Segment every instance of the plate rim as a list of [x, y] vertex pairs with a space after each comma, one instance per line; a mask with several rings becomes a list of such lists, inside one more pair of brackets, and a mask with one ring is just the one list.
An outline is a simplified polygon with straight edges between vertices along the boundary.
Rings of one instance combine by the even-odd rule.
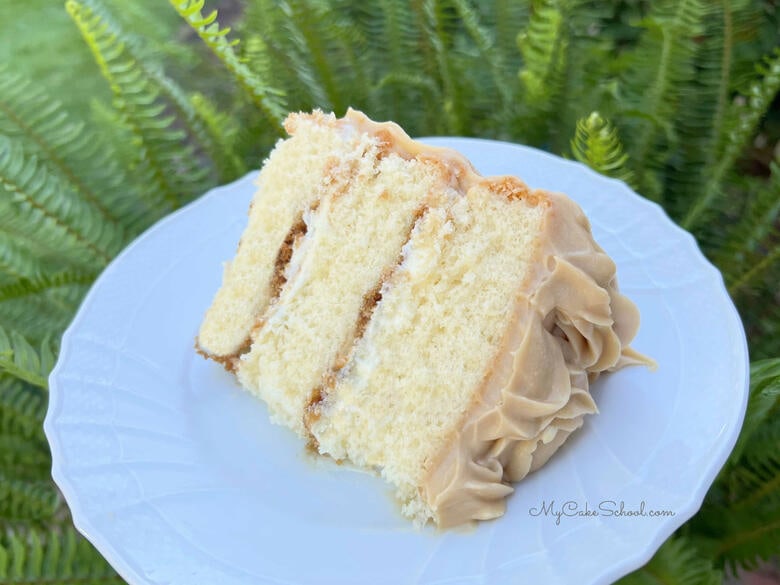
[[[645, 547], [594, 575], [593, 585], [607, 585], [639, 568], [651, 559], [663, 543], [682, 525], [698, 512], [708, 491], [733, 449], [743, 424], [749, 395], [749, 357], [747, 340], [741, 318], [727, 290], [721, 273], [702, 252], [694, 236], [674, 222], [660, 205], [641, 196], [620, 180], [601, 175], [584, 164], [532, 147], [505, 141], [472, 137], [425, 136], [415, 140], [458, 149], [457, 143], [480, 143], [494, 147], [513, 149], [551, 160], [556, 164], [572, 165], [588, 175], [594, 183], [605, 183], [619, 191], [621, 196], [632, 198], [657, 216], [684, 239], [725, 300], [733, 326], [740, 334], [739, 361], [735, 366], [743, 369], [743, 382], [740, 388], [741, 398], [737, 413], [716, 437], [717, 449], [697, 484], [675, 515], [659, 523]], [[57, 361], [48, 378], [49, 399], [43, 427], [51, 452], [52, 462], [52, 477], [70, 510], [73, 525], [100, 553], [124, 580], [133, 585], [145, 585], [150, 582], [131, 566], [108, 538], [104, 537], [89, 518], [82, 506], [77, 491], [69, 480], [63, 467], [61, 445], [57, 439], [56, 416], [61, 404], [62, 393], [58, 391], [58, 377], [64, 368], [71, 349], [71, 339], [99, 291], [102, 282], [109, 277], [126, 256], [133, 254], [142, 241], [165, 229], [169, 224], [177, 221], [206, 200], [219, 196], [220, 192], [234, 189], [242, 183], [255, 182], [259, 171], [253, 170], [232, 182], [213, 187], [199, 197], [157, 221], [134, 239], [105, 267], [83, 299], [74, 317], [63, 334]]]

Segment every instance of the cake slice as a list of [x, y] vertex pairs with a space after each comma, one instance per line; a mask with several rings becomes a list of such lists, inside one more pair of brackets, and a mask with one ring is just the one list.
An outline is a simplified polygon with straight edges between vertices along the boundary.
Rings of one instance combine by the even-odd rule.
[[292, 137], [279, 143], [263, 168], [241, 244], [201, 328], [197, 343], [201, 352], [235, 371], [242, 386], [266, 401], [273, 420], [291, 428], [324, 454], [375, 470], [394, 485], [404, 513], [420, 524], [431, 520], [443, 527], [501, 516], [511, 485], [544, 463], [596, 408], [588, 385], [599, 373], [643, 360], [627, 347], [639, 326], [635, 305], [618, 292], [614, 264], [593, 240], [588, 222], [579, 207], [565, 196], [531, 189], [514, 177], [480, 177], [461, 154], [413, 142], [395, 123], [375, 123], [351, 109], [343, 119], [320, 113], [290, 115], [285, 126]]

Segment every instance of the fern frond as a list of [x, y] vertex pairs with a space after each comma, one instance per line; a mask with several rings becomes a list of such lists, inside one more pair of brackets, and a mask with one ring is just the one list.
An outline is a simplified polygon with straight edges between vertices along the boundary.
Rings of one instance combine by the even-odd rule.
[[770, 509], [729, 509], [721, 514], [717, 521], [718, 533], [717, 544], [714, 548], [714, 555], [718, 562], [730, 567], [755, 568], [763, 561], [770, 561], [780, 548], [780, 506], [776, 506]]
[[575, 159], [587, 165], [594, 170], [605, 175], [622, 180], [633, 187], [633, 172], [626, 168], [627, 154], [625, 154], [616, 128], [596, 112], [592, 112], [589, 116], [578, 121], [575, 135], [571, 142], [572, 153]]
[[24, 481], [48, 482], [50, 480], [51, 460], [49, 453], [44, 443], [30, 440], [17, 434], [0, 434], [0, 467], [7, 476]]
[[209, 167], [198, 160], [191, 144], [186, 143], [187, 137], [198, 133], [188, 133], [184, 128], [192, 129], [193, 123], [192, 108], [171, 82], [156, 69], [144, 67], [132, 48], [132, 44], [117, 25], [103, 12], [93, 0], [67, 0], [66, 9], [77, 27], [110, 87], [114, 96], [114, 105], [121, 114], [124, 123], [131, 129], [138, 165], [144, 168], [147, 203], [161, 215], [177, 207], [213, 183], [209, 178]]
[[427, 77], [421, 75], [389, 73], [381, 79], [377, 85], [377, 90], [392, 85], [396, 85], [407, 88], [415, 88], [420, 90], [432, 101], [437, 101], [441, 99], [441, 93], [439, 88], [434, 81]]
[[533, 11], [526, 29], [519, 34], [517, 41], [523, 60], [523, 66], [519, 73], [525, 91], [524, 102], [529, 108], [547, 111], [550, 103], [556, 100], [562, 86], [568, 39], [566, 33], [563, 0], [537, 0], [533, 6]]
[[617, 581], [615, 585], [656, 585], [660, 583], [667, 585], [721, 585], [723, 581], [723, 576], [721, 572], [714, 569], [710, 560], [702, 556], [692, 543], [684, 537], [673, 537], [664, 543], [651, 560], [643, 567], [637, 571]]
[[270, 84], [270, 80], [264, 80], [254, 75], [246, 65], [239, 58], [234, 49], [237, 41], [228, 41], [229, 28], [220, 28], [217, 18], [217, 11], [212, 11], [209, 15], [204, 17], [201, 12], [206, 0], [169, 0], [170, 4], [198, 35], [214, 54], [224, 65], [242, 88], [246, 91], [253, 101], [266, 116], [276, 132], [281, 134], [281, 124], [286, 114], [284, 92]]
[[733, 295], [735, 295], [751, 284], [780, 261], [780, 245], [777, 244], [755, 264], [751, 266], [748, 270], [740, 275], [733, 281], [729, 287], [729, 292]]
[[422, 10], [424, 17], [421, 27], [424, 32], [424, 37], [429, 40], [435, 60], [435, 68], [441, 78], [442, 91], [444, 132], [448, 134], [462, 135], [466, 132], [467, 118], [467, 108], [466, 101], [461, 88], [456, 82], [457, 73], [450, 49], [451, 42], [448, 23], [448, 16], [442, 2], [435, 0], [423, 0]]
[[1, 325], [0, 327], [0, 372], [7, 374], [44, 389], [48, 388], [48, 375], [55, 363], [55, 352], [49, 340], [44, 340], [39, 351], [35, 349], [18, 331], [11, 331], [9, 335]]
[[[149, 59], [139, 59], [138, 63], [153, 84], [158, 88], [162, 97], [176, 116], [175, 125], [181, 125], [187, 132], [187, 142], [195, 147], [193, 159], [200, 158], [200, 163], [196, 169], [205, 177], [198, 190], [213, 185], [216, 174], [222, 182], [231, 178], [218, 173], [222, 169], [230, 168], [230, 157], [236, 157], [233, 146], [214, 133], [220, 129], [212, 125], [217, 121], [215, 109], [201, 93], [196, 98], [188, 97], [180, 87], [158, 67], [148, 64]], [[221, 116], [221, 123], [226, 125], [228, 116], [225, 114]], [[211, 113], [210, 119], [205, 117]], [[180, 172], [187, 172], [186, 168]], [[197, 190], [193, 193], [198, 194]]]
[[310, 109], [314, 107], [333, 110], [340, 115], [350, 104], [369, 110], [373, 109], [368, 101], [371, 82], [366, 71], [368, 60], [365, 48], [367, 44], [363, 31], [355, 24], [351, 14], [351, 6], [343, 1], [325, 0], [257, 0], [248, 6], [244, 26], [246, 39], [245, 54], [249, 66], [261, 78], [274, 79], [277, 86], [286, 88], [289, 109]]
[[770, 559], [780, 546], [780, 419], [776, 416], [780, 411], [780, 358], [752, 362], [751, 367], [751, 386], [747, 411], [742, 431], [730, 458], [707, 497], [701, 511], [691, 523], [692, 531], [706, 543], [709, 553], [718, 563], [734, 567], [752, 567], [760, 560]]
[[33, 530], [6, 534], [0, 542], [0, 579], [3, 583], [25, 585], [48, 583], [56, 583], [60, 585], [125, 585], [123, 581], [84, 537], [80, 536], [72, 527], [41, 532]]
[[465, 30], [474, 43], [478, 51], [489, 70], [495, 87], [498, 93], [499, 101], [498, 107], [499, 111], [507, 109], [512, 99], [512, 91], [509, 81], [505, 76], [505, 69], [502, 53], [496, 49], [492, 32], [482, 25], [478, 11], [466, 0], [451, 0], [458, 16], [462, 23]]
[[0, 183], [8, 193], [6, 201], [0, 201], [0, 216], [6, 216], [2, 224], [4, 229], [12, 228], [15, 224], [21, 234], [27, 233], [27, 239], [37, 246], [47, 246], [50, 253], [57, 253], [84, 264], [105, 265], [124, 244], [123, 233], [110, 224], [104, 222], [94, 207], [79, 200], [66, 185], [33, 155], [26, 154], [16, 142], [0, 136]]
[[0, 286], [0, 303], [13, 299], [33, 295], [37, 295], [43, 292], [56, 288], [77, 285], [85, 286], [91, 284], [97, 276], [97, 273], [80, 271], [68, 271], [51, 274], [41, 275], [31, 278], [25, 278], [6, 285]]
[[717, 159], [709, 175], [706, 186], [701, 195], [692, 202], [681, 224], [686, 229], [693, 229], [701, 220], [714, 201], [722, 192], [722, 182], [727, 172], [731, 170], [739, 156], [753, 135], [760, 120], [765, 114], [775, 96], [780, 90], [780, 47], [757, 68], [760, 79], [753, 82], [745, 96], [735, 100], [727, 114], [728, 123], [724, 124], [725, 139], [720, 141], [723, 145], [722, 150], [717, 155]]
[[671, 122], [679, 102], [679, 89], [688, 86], [693, 76], [693, 65], [696, 49], [695, 39], [701, 34], [703, 21], [707, 8], [700, 0], [664, 0], [653, 4], [650, 15], [641, 22], [644, 32], [639, 43], [625, 61], [627, 72], [624, 87], [626, 97], [623, 107], [623, 114], [631, 124], [627, 128], [632, 137], [628, 152], [637, 174], [637, 184], [644, 195], [655, 200], [662, 200], [662, 178], [660, 174], [667, 161], [668, 154], [677, 143]]
[[565, 10], [567, 49], [562, 78], [562, 86], [549, 118], [549, 149], [553, 152], [564, 154], [568, 149], [571, 130], [584, 112], [598, 111], [610, 119], [615, 115], [618, 88], [614, 42], [606, 33], [610, 30], [616, 8], [613, 3], [598, 3], [587, 0], [567, 0]]
[[299, 110], [308, 109], [314, 105], [327, 108], [329, 103], [327, 93], [310, 62], [304, 43], [299, 34], [291, 34], [290, 29], [295, 30], [290, 7], [285, 4], [286, 9], [276, 0], [256, 0], [247, 6], [243, 29], [244, 41], [237, 47], [242, 50], [241, 58], [255, 76], [261, 79], [274, 79], [276, 86], [285, 88], [285, 105], [291, 110]]
[[159, 199], [151, 193], [149, 185], [154, 185], [154, 178], [148, 165], [139, 159], [139, 152], [137, 148], [137, 142], [132, 129], [124, 115], [109, 102], [93, 99], [90, 103], [90, 114], [97, 133], [100, 133], [113, 146], [118, 164], [124, 169], [127, 176], [129, 189], [127, 197], [133, 200], [133, 204], [127, 214], [127, 221], [132, 227], [133, 233], [139, 233], [150, 226], [163, 213]]
[[[777, 506], [780, 507], [780, 424], [765, 420], [754, 432], [749, 443], [749, 448], [745, 452], [739, 469], [735, 470], [732, 480], [739, 485], [739, 490], [744, 496], [734, 503], [734, 508], [747, 509], [759, 505], [766, 499], [774, 499]], [[780, 397], [780, 375], [775, 386], [776, 399]]]
[[[96, 209], [98, 215], [105, 221], [115, 225], [117, 230], [127, 230], [133, 226], [127, 220], [131, 210], [132, 198], [127, 196], [128, 186], [124, 173], [114, 159], [112, 149], [95, 133], [88, 130], [83, 122], [74, 122], [57, 101], [40, 91], [35, 84], [11, 72], [4, 66], [0, 66], [0, 132], [23, 142], [26, 151], [34, 154], [71, 187], [75, 194]], [[127, 241], [130, 236], [124, 236], [122, 240]]]
[[[393, 0], [378, 0], [371, 3], [365, 3], [359, 7], [360, 26], [366, 31], [367, 50], [378, 66], [373, 69], [378, 73], [378, 81], [386, 77], [398, 80], [418, 75], [425, 66], [423, 54], [420, 49], [423, 45], [420, 23], [412, 11], [407, 8], [407, 2], [400, 2]], [[410, 93], [406, 93], [400, 84], [385, 84], [381, 89], [375, 82], [372, 103], [376, 109], [371, 113], [376, 117], [398, 120], [408, 127], [413, 134], [418, 133], [424, 125], [423, 112], [406, 106], [419, 98], [416, 88], [409, 88]]]
[[679, 140], [675, 153], [668, 159], [665, 186], [666, 209], [674, 217], [679, 217], [692, 200], [699, 196], [706, 185], [716, 152], [715, 144], [722, 129], [728, 96], [731, 89], [731, 67], [733, 52], [735, 11], [739, 9], [739, 1], [722, 0], [708, 4], [703, 23], [704, 32], [693, 60], [694, 74], [686, 84], [677, 88], [676, 92], [679, 96], [679, 104], [672, 123]]
[[780, 404], [780, 358], [752, 362], [750, 368], [750, 390], [748, 404], [743, 424], [739, 438], [729, 458], [729, 465], [735, 465], [745, 452], [746, 444], [750, 441], [753, 434], [756, 430], [766, 419], [771, 411]]
[[[282, 21], [294, 47], [293, 51], [300, 57], [297, 63], [299, 74], [314, 90], [315, 104], [341, 114], [349, 104], [344, 100], [349, 92], [339, 85], [340, 75], [337, 64], [344, 56], [333, 35], [335, 23], [326, 17], [333, 12], [333, 6], [321, 6], [321, 3], [304, 0], [291, 0], [281, 5], [286, 18]], [[349, 83], [345, 78], [341, 83]]]
[[526, 27], [531, 13], [531, 0], [520, 1], [516, 0], [495, 0], [491, 3], [479, 3], [478, 8], [485, 12], [485, 19], [489, 27], [495, 30], [495, 50], [501, 52], [501, 62], [505, 65], [507, 75], [514, 75], [520, 67], [520, 55], [516, 49], [516, 39], [518, 32]]
[[[750, 456], [751, 462], [744, 461], [746, 466], [737, 469], [729, 477], [729, 487], [719, 499], [714, 501], [708, 496], [708, 500], [691, 524], [691, 529], [707, 543], [708, 552], [718, 565], [734, 568], [753, 568], [761, 562], [771, 560], [780, 548], [780, 495], [777, 490], [779, 482], [780, 468], [777, 453], [780, 448], [780, 430], [774, 421], [765, 421], [764, 428], [774, 427], [771, 446], [762, 453], [761, 467], [756, 467], [756, 456]], [[766, 433], [761, 429], [754, 434], [756, 438], [766, 437]]]
[[33, 482], [10, 478], [0, 471], [0, 519], [6, 522], [33, 521], [42, 521], [51, 519], [55, 514], [59, 501], [58, 493], [49, 480]]
[[28, 439], [33, 439], [41, 443], [45, 443], [42, 430], [42, 425], [46, 407], [46, 401], [45, 394], [38, 388], [32, 387], [18, 379], [5, 375], [0, 375], [0, 434], [9, 434], [18, 435]]
[[236, 119], [225, 113], [219, 112], [213, 103], [200, 93], [194, 93], [190, 99], [192, 106], [205, 124], [205, 129], [209, 133], [211, 142], [215, 145], [215, 152], [212, 157], [217, 167], [221, 179], [227, 181], [235, 179], [245, 174], [248, 169], [237, 153], [235, 147], [235, 138], [238, 132], [238, 123]]
[[24, 245], [16, 238], [1, 230], [0, 231], [0, 282], [11, 281], [27, 278], [31, 278], [41, 273], [42, 270], [41, 263], [37, 255], [32, 252], [29, 247]]
[[526, 28], [518, 34], [517, 43], [522, 59], [522, 66], [518, 74], [521, 85], [521, 100], [516, 131], [529, 143], [548, 148], [557, 137], [553, 135], [563, 104], [571, 39], [569, 5], [571, 0], [534, 0], [531, 15]]
[[780, 164], [772, 162], [770, 179], [751, 191], [746, 191], [747, 205], [736, 224], [727, 230], [725, 235], [721, 232], [719, 240], [719, 249], [713, 256], [714, 261], [722, 270], [729, 292], [736, 297], [768, 271], [780, 258], [780, 241], [772, 237], [780, 211]]
[[8, 283], [0, 285], [0, 325], [7, 330], [16, 330], [23, 334], [31, 343], [36, 344], [47, 336], [58, 335], [71, 319], [86, 290], [96, 276], [95, 272], [78, 270], [68, 270], [54, 273], [47, 271], [28, 278], [9, 279]]
[[43, 340], [62, 333], [72, 318], [74, 310], [78, 305], [86, 290], [87, 286], [69, 286], [56, 289], [50, 289], [38, 295], [11, 300], [0, 304], [0, 325], [7, 331], [16, 331], [23, 335], [31, 345], [38, 348]]

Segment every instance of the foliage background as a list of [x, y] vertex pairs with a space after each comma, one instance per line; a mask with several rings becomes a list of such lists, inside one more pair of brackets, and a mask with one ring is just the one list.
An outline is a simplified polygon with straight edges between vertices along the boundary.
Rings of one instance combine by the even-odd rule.
[[[703, 1], [467, 0], [212, 0], [206, 8], [220, 8], [219, 25], [211, 23], [201, 2], [149, 0], [0, 0], [0, 277], [0, 583], [122, 583], [121, 579], [71, 527], [68, 511], [49, 478], [50, 457], [40, 428], [46, 402], [46, 377], [55, 360], [59, 338], [93, 279], [114, 255], [146, 227], [176, 207], [256, 166], [280, 134], [278, 121], [288, 109], [360, 107], [375, 119], [395, 119], [413, 135], [472, 135], [525, 143], [581, 160], [601, 172], [625, 180], [645, 196], [661, 203], [673, 218], [695, 234], [704, 252], [721, 269], [748, 331], [752, 360], [751, 398], [743, 434], [698, 515], [674, 534], [649, 564], [620, 583], [719, 584], [726, 575], [776, 558], [780, 551], [780, 317], [777, 285], [780, 280], [780, 104], [780, 17], [776, 0]], [[220, 36], [229, 22], [237, 31]]]

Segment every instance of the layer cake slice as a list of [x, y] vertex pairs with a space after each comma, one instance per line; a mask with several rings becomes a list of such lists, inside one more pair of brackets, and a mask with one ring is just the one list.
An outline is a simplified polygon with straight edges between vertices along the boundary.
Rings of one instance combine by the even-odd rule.
[[375, 470], [394, 485], [404, 512], [420, 524], [433, 519], [441, 528], [502, 515], [511, 484], [543, 464], [596, 407], [588, 385], [599, 373], [643, 360], [627, 347], [639, 326], [635, 305], [618, 292], [613, 261], [594, 243], [587, 220], [577, 205], [563, 195], [531, 190], [516, 177], [480, 177], [464, 157], [451, 150], [425, 146], [410, 139], [395, 123], [375, 123], [352, 109], [341, 119], [320, 113], [290, 115], [285, 126], [292, 137], [279, 143], [264, 165], [241, 244], [197, 337], [200, 351], [236, 372], [241, 385], [267, 402], [273, 420], [293, 429], [324, 454]]

